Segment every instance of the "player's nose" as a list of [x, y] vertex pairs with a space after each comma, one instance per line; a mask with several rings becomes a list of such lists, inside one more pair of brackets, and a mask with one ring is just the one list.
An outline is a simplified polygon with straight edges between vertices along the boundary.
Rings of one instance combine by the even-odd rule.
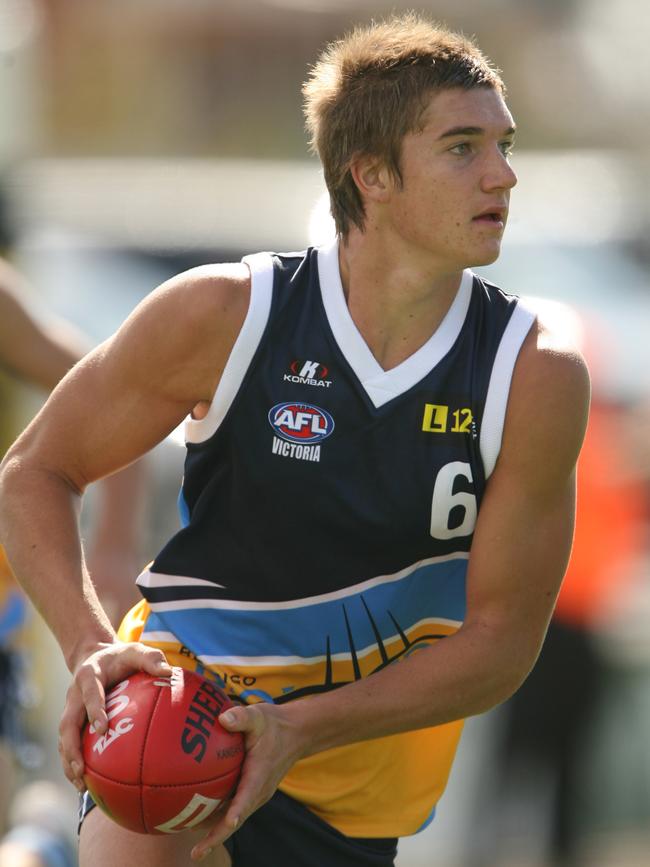
[[517, 184], [518, 180], [516, 173], [510, 164], [505, 154], [500, 151], [498, 151], [489, 162], [483, 175], [482, 180], [482, 189], [486, 192], [497, 190], [510, 190]]

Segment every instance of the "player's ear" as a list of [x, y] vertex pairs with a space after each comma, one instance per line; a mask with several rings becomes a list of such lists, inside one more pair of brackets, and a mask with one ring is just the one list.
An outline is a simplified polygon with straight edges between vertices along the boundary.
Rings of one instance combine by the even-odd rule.
[[371, 154], [360, 154], [354, 157], [350, 165], [351, 175], [363, 199], [380, 203], [387, 201], [394, 184], [393, 177], [382, 158]]

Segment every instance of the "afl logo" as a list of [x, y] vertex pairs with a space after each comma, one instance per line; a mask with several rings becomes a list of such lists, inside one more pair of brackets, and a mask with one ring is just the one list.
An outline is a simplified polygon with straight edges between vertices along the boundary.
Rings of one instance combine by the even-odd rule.
[[320, 442], [326, 438], [333, 432], [335, 425], [332, 416], [324, 410], [313, 405], [289, 402], [275, 405], [269, 412], [268, 417], [271, 426], [276, 434], [287, 441], [304, 444], [310, 444]]

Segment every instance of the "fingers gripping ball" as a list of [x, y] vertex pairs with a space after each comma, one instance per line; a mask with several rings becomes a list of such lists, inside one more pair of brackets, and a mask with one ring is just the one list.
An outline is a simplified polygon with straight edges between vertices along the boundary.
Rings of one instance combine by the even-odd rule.
[[227, 732], [217, 721], [218, 714], [233, 704], [217, 685], [194, 673], [175, 667], [171, 678], [155, 677], [140, 671], [117, 685], [107, 696], [106, 707], [110, 727], [104, 735], [98, 735], [90, 725], [83, 733], [83, 751], [85, 766], [85, 783], [94, 800], [114, 821], [131, 830], [143, 833], [174, 833], [194, 827], [208, 818], [233, 791], [237, 783], [244, 755], [242, 734]]

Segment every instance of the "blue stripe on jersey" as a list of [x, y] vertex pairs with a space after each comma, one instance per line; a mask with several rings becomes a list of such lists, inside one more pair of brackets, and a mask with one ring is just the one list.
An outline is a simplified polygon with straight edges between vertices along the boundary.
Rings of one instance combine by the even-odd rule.
[[435, 805], [427, 818], [417, 830], [415, 833], [419, 833], [428, 827], [432, 822], [435, 819], [437, 807]]
[[220, 605], [219, 600], [205, 600], [202, 608], [200, 600], [188, 600], [186, 608], [180, 600], [170, 605], [153, 603], [145, 634], [152, 632], [171, 632], [199, 657], [242, 658], [286, 657], [309, 659], [324, 657], [328, 645], [330, 654], [349, 655], [352, 648], [358, 652], [400, 635], [421, 621], [432, 620], [432, 637], [437, 634], [436, 621], [462, 622], [465, 614], [465, 583], [467, 560], [463, 558], [423, 565], [401, 579], [380, 584], [331, 600], [307, 603], [298, 607], [280, 607], [269, 603], [264, 608], [244, 607], [240, 610]]
[[188, 526], [190, 522], [190, 515], [189, 508], [185, 499], [183, 488], [181, 485], [177, 499], [177, 507], [179, 514], [182, 528]]

